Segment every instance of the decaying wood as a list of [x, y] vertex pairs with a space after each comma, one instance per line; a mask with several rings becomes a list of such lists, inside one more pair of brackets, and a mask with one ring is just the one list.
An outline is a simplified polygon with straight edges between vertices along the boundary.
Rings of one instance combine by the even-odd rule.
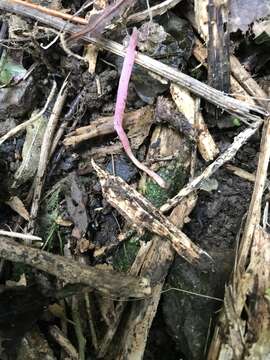
[[[156, 314], [161, 295], [162, 288], [166, 277], [174, 258], [174, 252], [171, 246], [158, 237], [153, 235], [152, 241], [152, 245], [148, 253], [140, 272], [141, 275], [145, 274], [146, 276], [150, 277], [152, 286], [152, 297], [136, 303], [132, 304], [123, 333], [117, 353], [117, 359], [123, 359], [128, 358], [128, 354], [132, 354], [134, 359], [143, 359], [144, 352], [148, 337], [149, 332], [154, 318]], [[183, 225], [185, 219], [195, 206], [197, 200], [196, 195], [192, 194], [176, 207], [170, 216], [170, 220], [180, 229]]]
[[[151, 244], [146, 254], [140, 270], [140, 274], [144, 274], [150, 278], [153, 289], [153, 297], [133, 304], [129, 308], [129, 312], [126, 318], [125, 327], [120, 329], [120, 342], [116, 344], [114, 342], [111, 347], [109, 352], [117, 349], [116, 353], [113, 358], [121, 359], [128, 358], [130, 353], [135, 359], [142, 359], [152, 322], [156, 313], [160, 298], [162, 289], [166, 276], [174, 258], [175, 252], [168, 242], [164, 242], [160, 237], [153, 235], [151, 240]], [[150, 147], [147, 155], [147, 159], [160, 155], [160, 157], [167, 156], [174, 154], [177, 160], [173, 160], [172, 164], [175, 166], [175, 161], [180, 163], [184, 173], [188, 172], [189, 162], [189, 151], [184, 151], [185, 155], [181, 152], [175, 154], [175, 143], [179, 144], [181, 149], [185, 149], [185, 143], [179, 134], [172, 130], [164, 127], [157, 127], [154, 132], [150, 143], [156, 143], [157, 141], [161, 144], [157, 149]], [[195, 194], [191, 194], [191, 196], [184, 199], [182, 203], [174, 209], [169, 219], [174, 224], [180, 229], [183, 225], [186, 218], [195, 206], [197, 198]], [[143, 176], [140, 182], [140, 189], [147, 187], [147, 183], [145, 184], [145, 176]], [[169, 164], [163, 163], [163, 166], [168, 168]]]
[[[106, 354], [110, 358], [129, 358], [131, 353], [135, 360], [143, 358], [144, 350], [152, 322], [157, 310], [164, 280], [174, 258], [175, 253], [170, 243], [160, 238], [159, 236], [153, 235], [151, 240], [141, 247], [131, 268], [130, 272], [136, 271], [136, 273], [144, 274], [151, 279], [154, 290], [152, 297], [139, 302], [133, 303], [128, 305], [129, 313], [124, 315], [125, 326], [119, 328], [120, 334], [112, 341], [114, 335], [120, 322], [121, 317], [126, 306], [124, 303], [117, 305], [113, 324], [109, 327], [101, 343], [98, 357], [103, 359]], [[151, 143], [159, 142], [161, 147], [155, 148], [150, 146], [147, 156], [147, 160], [155, 158], [159, 155], [162, 158], [170, 155], [174, 155], [172, 160], [175, 167], [175, 160], [181, 164], [181, 169], [188, 169], [189, 165], [189, 151], [182, 151], [187, 147], [180, 134], [166, 127], [160, 126], [155, 128], [151, 139]], [[193, 194], [184, 200], [173, 212], [169, 220], [181, 229], [186, 218], [192, 210], [196, 203], [196, 196]], [[145, 176], [143, 176], [140, 182], [140, 188], [143, 189], [147, 186]], [[181, 151], [175, 153], [175, 144], [180, 144]], [[168, 163], [164, 162], [158, 166], [164, 167], [168, 166]], [[121, 339], [120, 343], [117, 339]], [[174, 109], [169, 108], [169, 111]]]
[[[255, 100], [250, 96], [253, 94], [249, 94], [238, 82], [231, 74], [230, 79], [231, 91], [233, 95], [235, 98], [249, 103], [253, 105], [255, 104]], [[198, 38], [196, 38], [194, 47], [193, 48], [193, 54], [198, 61], [204, 66], [207, 67], [207, 50], [206, 48]], [[233, 74], [238, 72], [240, 66], [242, 70], [242, 66], [239, 62], [239, 64], [230, 69]], [[257, 85], [257, 87], [259, 87], [255, 80], [253, 78], [253, 80]], [[233, 57], [235, 56], [231, 55], [230, 59], [235, 58]]]
[[142, 195], [127, 184], [119, 177], [113, 176], [103, 170], [92, 160], [92, 164], [98, 175], [102, 186], [103, 194], [107, 201], [121, 213], [131, 224], [139, 229], [145, 228], [151, 232], [156, 234], [165, 239], [169, 240], [172, 246], [179, 255], [192, 264], [208, 268], [211, 268], [212, 264], [212, 260], [210, 256], [196, 245], [182, 232], [176, 227], [157, 209], [145, 198]]
[[[253, 79], [249, 72], [243, 67], [235, 55], [230, 55], [230, 66], [232, 77], [231, 75], [230, 81], [232, 89], [233, 96], [239, 99], [245, 99], [249, 104], [254, 104], [254, 100], [259, 104], [265, 108], [267, 108], [267, 101], [262, 100], [267, 98], [267, 95], [258, 84], [255, 79]], [[204, 40], [208, 35], [208, 25], [207, 4], [208, 0], [195, 0], [195, 7], [201, 5], [200, 11], [194, 13], [198, 14], [198, 18], [194, 19], [190, 13], [186, 14], [195, 29], [199, 30]], [[194, 56], [206, 67], [207, 51], [202, 44], [197, 38], [195, 44], [193, 51]], [[250, 94], [249, 98], [246, 94]]]
[[230, 64], [229, 55], [230, 35], [228, 23], [229, 4], [229, 0], [208, 0], [208, 40], [207, 44], [208, 54], [208, 83], [209, 85], [226, 93], [230, 93]]
[[79, 356], [77, 351], [70, 341], [67, 338], [62, 332], [59, 328], [58, 326], [54, 325], [55, 326], [51, 326], [49, 331], [54, 340], [55, 340], [70, 358], [70, 359], [75, 360], [79, 360]]
[[83, 265], [71, 259], [60, 256], [27, 246], [18, 244], [6, 237], [0, 236], [0, 257], [6, 260], [23, 263], [50, 274], [67, 283], [76, 284], [83, 284], [87, 286], [91, 289], [94, 289], [110, 296], [114, 296], [124, 298], [132, 297], [139, 298], [147, 296], [151, 294], [151, 289], [149, 285], [149, 281], [145, 278], [136, 278], [129, 275], [107, 270], [103, 270], [88, 266]]
[[194, 21], [190, 22], [194, 25], [195, 22], [196, 24], [197, 29], [202, 38], [206, 40], [208, 39], [208, 13], [207, 9], [208, 3], [209, 0], [194, 0], [194, 10], [195, 16]]
[[[64, 145], [67, 146], [76, 145], [83, 141], [97, 137], [111, 134], [115, 132], [113, 121], [113, 116], [107, 116], [105, 117], [101, 117], [93, 121], [92, 121], [90, 125], [78, 128], [67, 136], [63, 142]], [[148, 134], [150, 128], [154, 121], [154, 110], [152, 106], [146, 106], [137, 110], [125, 113], [124, 118], [124, 127], [129, 130], [133, 131], [133, 134], [131, 133], [128, 134], [132, 143], [132, 138], [135, 138], [134, 127], [137, 128], [137, 133], [139, 128], [143, 128], [144, 133]], [[131, 146], [134, 146], [133, 142]]]
[[178, 194], [172, 198], [165, 204], [160, 208], [161, 212], [166, 212], [178, 204], [182, 199], [184, 197], [199, 188], [200, 184], [206, 179], [212, 175], [222, 166], [233, 158], [237, 152], [246, 142], [251, 136], [255, 134], [262, 122], [258, 122], [256, 127], [248, 128], [244, 130], [238, 135], [235, 137], [233, 142], [227, 150], [223, 153], [213, 162], [198, 176], [188, 183], [184, 188], [180, 190]]
[[[267, 177], [267, 172], [270, 156], [270, 119], [266, 119], [262, 134], [259, 160], [256, 175], [255, 183], [247, 217], [236, 260], [235, 270], [231, 281], [225, 292], [224, 304], [224, 308], [217, 326], [215, 332], [209, 352], [208, 360], [225, 359], [266, 359], [266, 354], [269, 354], [269, 341], [265, 341], [269, 336], [270, 331], [269, 312], [269, 300], [265, 299], [266, 289], [270, 286], [269, 265], [270, 254], [269, 239], [269, 234], [260, 228], [262, 198]], [[247, 321], [243, 316], [244, 309], [247, 314]], [[253, 298], [251, 302], [249, 300], [251, 295]], [[257, 334], [254, 338], [253, 330]], [[253, 351], [253, 355], [249, 352]]]
[[[220, 320], [216, 327], [208, 355], [208, 360], [234, 360], [247, 359], [245, 360], [263, 359], [267, 360], [269, 356], [270, 350], [269, 336], [270, 332], [270, 320], [269, 315], [270, 309], [269, 300], [270, 276], [270, 236], [259, 224], [255, 229], [253, 239], [253, 243], [251, 248], [249, 265], [243, 274], [240, 275], [237, 269], [233, 275], [233, 279], [226, 289], [225, 293], [224, 306]], [[246, 314], [246, 318], [241, 317], [244, 310]]]
[[[122, 314], [126, 307], [126, 304], [123, 302], [121, 302], [116, 305], [115, 310], [114, 316], [110, 320], [109, 326], [100, 343], [98, 352], [97, 357], [102, 359], [107, 354], [109, 347], [116, 332], [120, 323]], [[152, 245], [152, 241], [148, 241], [146, 244], [142, 244], [137, 254], [136, 258], [131, 267], [128, 273], [131, 275], [138, 276], [142, 267], [144, 261]], [[151, 295], [153, 297], [153, 291]]]
[[170, 88], [171, 93], [172, 97], [176, 104], [179, 111], [183, 113], [185, 117], [191, 124], [198, 134], [197, 139], [198, 150], [206, 162], [214, 159], [218, 154], [219, 150], [212, 137], [203, 119], [202, 112], [196, 109], [196, 100], [192, 96], [189, 91], [173, 83]]
[[246, 263], [248, 254], [249, 253], [253, 235], [256, 226], [259, 224], [261, 216], [261, 206], [265, 183], [267, 178], [268, 172], [268, 168], [270, 156], [270, 117], [265, 121], [262, 133], [260, 152], [258, 164], [256, 174], [256, 179], [252, 196], [248, 213], [245, 226], [243, 235], [241, 241], [238, 264], [238, 271], [242, 272], [245, 268]]
[[[159, 61], [137, 52], [135, 62], [140, 65], [149, 70], [178, 84], [188, 89], [193, 93], [205, 99], [211, 103], [242, 119], [249, 121], [258, 121], [268, 114], [264, 109], [257, 106], [253, 106], [244, 102], [232, 98], [215, 89]], [[43, 13], [39, 10], [28, 9], [27, 6], [16, 4], [11, 0], [2, 0], [0, 4], [0, 9], [5, 11], [14, 12], [19, 15], [26, 16], [52, 27], [60, 30], [64, 28], [68, 33], [77, 33], [78, 27], [63, 20]], [[102, 48], [115, 54], [121, 56], [125, 56], [125, 51], [123, 46], [113, 41], [107, 40], [103, 38], [92, 38], [86, 35], [82, 39], [99, 45]]]
[[6, 204], [24, 219], [27, 221], [29, 221], [30, 217], [29, 213], [24, 204], [19, 197], [15, 196], [14, 196], [9, 199], [10, 200], [5, 201]]

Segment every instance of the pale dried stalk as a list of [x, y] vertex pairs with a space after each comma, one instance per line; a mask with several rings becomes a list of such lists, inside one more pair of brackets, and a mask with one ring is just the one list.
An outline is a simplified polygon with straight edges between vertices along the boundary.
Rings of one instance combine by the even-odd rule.
[[42, 238], [37, 236], [35, 236], [31, 234], [27, 234], [21, 233], [10, 231], [0, 230], [0, 236], [7, 236], [12, 238], [23, 239], [21, 240], [38, 241], [42, 241]]
[[244, 230], [241, 241], [241, 244], [239, 252], [238, 271], [244, 271], [254, 232], [256, 226], [260, 223], [261, 213], [261, 206], [262, 198], [267, 177], [268, 173], [268, 168], [270, 156], [270, 118], [265, 120], [264, 127], [262, 133], [260, 152], [258, 164], [256, 174], [256, 178], [252, 196], [248, 213]]
[[226, 166], [225, 164], [225, 169], [229, 170], [230, 171], [235, 175], [241, 178], [251, 182], [254, 183], [256, 178], [256, 175], [240, 168], [232, 165], [231, 164], [227, 164]]
[[[237, 116], [241, 119], [249, 121], [258, 121], [268, 113], [260, 107], [251, 105], [241, 101], [232, 98], [181, 72], [159, 61], [152, 59], [144, 54], [137, 53], [135, 61], [138, 64], [149, 70], [174, 82], [188, 89], [193, 93], [203, 98], [217, 106]], [[0, 9], [13, 12], [20, 15], [27, 16], [44, 23], [55, 28], [61, 29], [64, 27], [68, 32], [73, 33], [77, 32], [77, 26], [71, 24], [67, 24], [65, 21], [58, 18], [53, 18], [37, 10], [31, 12], [26, 6], [14, 4], [12, 1], [2, 0], [0, 4]], [[84, 36], [83, 39], [98, 45], [102, 48], [115, 54], [121, 56], [125, 56], [125, 51], [123, 46], [115, 42], [109, 40], [92, 38], [89, 36]]]
[[163, 212], [167, 212], [181, 201], [181, 199], [189, 194], [193, 191], [199, 188], [200, 184], [206, 179], [213, 175], [219, 168], [234, 157], [237, 152], [246, 142], [251, 136], [255, 134], [262, 122], [258, 122], [255, 127], [251, 128], [247, 128], [234, 138], [234, 140], [230, 147], [205, 169], [202, 173], [187, 184], [182, 190], [159, 209]]
[[67, 95], [67, 79], [63, 83], [58, 95], [50, 117], [45, 131], [41, 148], [40, 158], [35, 181], [35, 187], [34, 191], [33, 200], [30, 213], [30, 221], [28, 227], [33, 232], [36, 218], [38, 213], [39, 205], [41, 197], [42, 190], [45, 180], [45, 176], [51, 148], [54, 133]]
[[162, 2], [161, 3], [154, 6], [150, 7], [151, 8], [146, 10], [130, 15], [127, 19], [127, 23], [135, 23], [140, 22], [147, 19], [149, 16], [149, 12], [151, 12], [151, 16], [153, 17], [162, 15], [170, 9], [174, 7], [183, 0], [166, 0]]

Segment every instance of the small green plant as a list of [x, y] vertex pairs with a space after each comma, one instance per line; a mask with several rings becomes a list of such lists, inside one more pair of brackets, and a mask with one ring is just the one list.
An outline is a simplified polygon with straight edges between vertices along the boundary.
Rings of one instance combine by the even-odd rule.
[[55, 188], [46, 196], [42, 203], [41, 210], [41, 215], [39, 221], [39, 233], [44, 240], [44, 244], [42, 248], [47, 250], [51, 251], [54, 241], [56, 237], [59, 232], [59, 225], [55, 222], [59, 215], [59, 205], [61, 198], [61, 184], [56, 184]]

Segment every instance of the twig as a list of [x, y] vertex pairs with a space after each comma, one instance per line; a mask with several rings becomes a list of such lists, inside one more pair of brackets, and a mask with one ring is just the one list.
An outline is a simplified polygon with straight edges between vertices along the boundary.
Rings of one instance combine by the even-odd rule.
[[256, 178], [256, 175], [240, 168], [230, 164], [226, 164], [228, 165], [225, 165], [225, 169], [230, 171], [231, 172], [235, 175], [250, 182], [254, 183]]
[[3, 45], [1, 44], [4, 39], [6, 38], [8, 27], [8, 23], [5, 21], [3, 21], [1, 26], [0, 33], [0, 58], [1, 58], [3, 51]]
[[79, 356], [77, 351], [70, 341], [69, 341], [59, 328], [55, 325], [52, 325], [49, 330], [50, 334], [54, 339], [64, 350], [67, 355], [73, 360], [79, 360]]
[[34, 10], [38, 10], [41, 11], [46, 14], [52, 16], [57, 17], [78, 23], [84, 25], [88, 23], [89, 22], [85, 19], [72, 15], [62, 12], [46, 7], [41, 6], [34, 3], [22, 0], [12, 0], [13, 3], [16, 4], [29, 7], [30, 8]]
[[34, 122], [38, 119], [44, 114], [53, 98], [56, 90], [56, 86], [57, 86], [56, 82], [54, 80], [52, 88], [45, 104], [42, 110], [36, 114], [28, 120], [12, 129], [6, 134], [0, 138], [0, 145], [1, 145], [7, 140], [11, 137], [16, 135], [17, 134], [21, 131], [27, 128], [30, 124]]
[[259, 225], [261, 216], [261, 206], [262, 198], [268, 173], [268, 168], [270, 156], [270, 117], [265, 122], [262, 134], [259, 159], [257, 168], [256, 177], [255, 183], [252, 196], [248, 213], [244, 230], [240, 245], [238, 266], [238, 270], [241, 274], [244, 271], [254, 232], [256, 226]]
[[30, 219], [28, 228], [32, 231], [34, 230], [35, 221], [38, 213], [39, 205], [40, 200], [43, 186], [45, 181], [45, 175], [49, 157], [54, 134], [56, 126], [64, 104], [67, 94], [66, 85], [67, 87], [67, 78], [63, 83], [58, 95], [50, 117], [46, 128], [42, 143], [39, 163], [37, 171], [35, 186], [32, 205], [30, 215]]
[[200, 184], [206, 179], [213, 175], [219, 168], [234, 157], [237, 152], [246, 142], [258, 129], [262, 122], [258, 122], [254, 128], [247, 128], [234, 138], [234, 140], [230, 147], [213, 162], [198, 176], [188, 183], [182, 190], [159, 209], [163, 212], [166, 212], [175, 206], [181, 201], [181, 199], [189, 194], [193, 191], [199, 188]]
[[152, 17], [154, 17], [162, 15], [170, 9], [174, 7], [183, 0], [167, 0], [148, 9], [131, 15], [127, 17], [127, 23], [135, 23], [140, 22], [148, 18], [149, 17], [149, 13], [150, 11]]
[[256, 101], [259, 104], [265, 108], [267, 108], [268, 104], [263, 100], [261, 99], [267, 98], [267, 96], [265, 92], [252, 77], [246, 69], [242, 66], [240, 62], [237, 58], [236, 56], [231, 55], [230, 60], [231, 70], [234, 77], [239, 83]]
[[94, 20], [92, 21], [80, 31], [76, 32], [76, 33], [71, 35], [69, 39], [70, 40], [74, 40], [80, 38], [86, 34], [96, 35], [102, 33], [102, 32], [105, 28], [112, 20], [115, 16], [119, 16], [128, 7], [133, 5], [134, 1], [135, 0], [116, 0], [116, 1], [107, 6], [100, 14], [96, 16]]
[[[204, 98], [208, 101], [232, 114], [236, 115], [241, 119], [252, 121], [258, 121], [268, 114], [265, 110], [260, 107], [251, 105], [239, 100], [234, 99], [223, 93], [210, 87], [203, 83], [159, 61], [153, 59], [143, 54], [137, 53], [135, 60], [136, 63], [155, 73], [181, 85], [197, 95]], [[15, 13], [21, 15], [30, 17], [36, 20], [58, 29], [62, 29], [66, 25], [65, 21], [55, 17], [55, 18], [43, 13], [39, 10], [31, 11], [26, 6], [13, 3], [13, 0], [2, 0], [0, 4], [0, 9]], [[115, 42], [103, 38], [101, 39], [92, 38], [86, 35], [83, 39], [98, 45], [102, 48], [115, 54], [121, 56], [125, 56], [125, 51], [123, 46]], [[77, 26], [68, 23], [66, 30], [71, 33], [77, 32]]]
[[99, 269], [81, 264], [71, 259], [49, 253], [45, 251], [18, 244], [4, 236], [0, 236], [0, 257], [10, 261], [23, 263], [31, 266], [48, 273], [68, 283], [75, 284], [83, 284], [97, 290], [110, 296], [113, 296], [127, 298], [131, 297], [140, 298], [151, 294], [151, 289], [149, 285], [149, 281], [145, 278], [136, 278], [126, 274], [118, 273], [114, 271]]
[[27, 234], [21, 233], [10, 231], [0, 230], [0, 236], [6, 236], [10, 237], [15, 238], [26, 240], [35, 241], [42, 241], [42, 238], [37, 236], [35, 236], [31, 234]]

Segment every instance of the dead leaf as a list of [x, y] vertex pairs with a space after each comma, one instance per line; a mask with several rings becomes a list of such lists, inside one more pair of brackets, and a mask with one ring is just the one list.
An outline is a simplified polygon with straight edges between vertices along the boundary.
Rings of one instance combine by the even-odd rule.
[[29, 221], [30, 217], [28, 210], [25, 207], [22, 201], [16, 196], [12, 197], [5, 203], [8, 205], [23, 218], [28, 221]]
[[72, 233], [76, 234], [76, 238], [80, 238], [86, 233], [89, 221], [86, 209], [87, 195], [83, 185], [80, 181], [79, 177], [75, 173], [71, 173], [66, 180], [67, 187], [65, 193], [65, 197], [68, 211], [71, 218], [75, 226]]
[[[23, 184], [34, 177], [38, 166], [40, 154], [41, 146], [43, 138], [47, 123], [45, 118], [42, 116], [33, 123], [28, 126], [26, 130], [26, 135], [22, 153], [23, 160], [19, 168], [16, 172], [14, 176], [15, 180], [13, 187], [17, 187]], [[33, 112], [32, 116], [35, 116], [37, 113]]]

